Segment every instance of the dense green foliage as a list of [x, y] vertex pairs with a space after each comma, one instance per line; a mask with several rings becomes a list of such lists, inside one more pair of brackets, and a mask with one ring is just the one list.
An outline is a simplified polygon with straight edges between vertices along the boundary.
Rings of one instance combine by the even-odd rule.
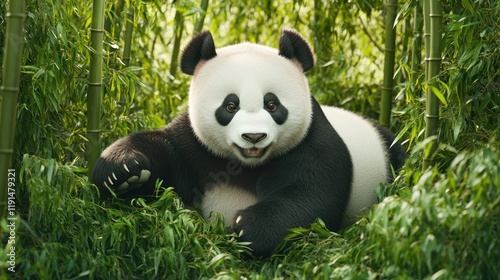
[[[473, 153], [461, 153], [455, 157], [446, 173], [439, 173], [435, 168], [424, 173], [405, 168], [396, 189], [386, 186], [380, 188], [380, 196], [385, 198], [354, 225], [339, 235], [326, 230], [320, 220], [309, 229], [293, 228], [287, 239], [298, 241], [284, 253], [265, 260], [253, 259], [244, 245], [230, 240], [233, 234], [227, 233], [222, 218], [210, 223], [205, 221], [196, 212], [185, 209], [171, 188], [154, 201], [139, 199], [130, 201], [118, 200], [101, 203], [92, 188], [81, 176], [82, 170], [70, 165], [61, 165], [52, 159], [48, 160], [26, 155], [18, 178], [30, 191], [20, 193], [30, 204], [18, 231], [19, 237], [17, 252], [19, 256], [16, 277], [23, 280], [30, 277], [45, 279], [89, 277], [100, 279], [186, 279], [209, 278], [236, 279], [242, 277], [260, 279], [293, 277], [306, 279], [327, 278], [343, 279], [350, 278], [371, 279], [375, 277], [405, 279], [422, 279], [428, 277], [447, 279], [495, 279], [499, 272], [500, 242], [498, 238], [500, 211], [500, 182], [499, 149], [485, 148]], [[411, 193], [408, 186], [413, 186]]]
[[[423, 67], [411, 66], [414, 59], [421, 61], [422, 50], [412, 51], [412, 36], [423, 31], [411, 30], [417, 1], [400, 1], [397, 19], [395, 97], [391, 127], [408, 149], [409, 160], [393, 185], [381, 185], [379, 189], [380, 202], [355, 224], [339, 234], [326, 231], [320, 220], [309, 229], [292, 229], [288, 238], [299, 240], [283, 254], [264, 260], [252, 259], [244, 245], [232, 241], [221, 220], [209, 224], [192, 210], [186, 210], [170, 188], [156, 200], [114, 200], [102, 202], [86, 176], [86, 95], [89, 77], [91, 1], [71, 0], [26, 0], [25, 44], [18, 111], [15, 166], [17, 176], [16, 209], [19, 218], [16, 231], [16, 274], [0, 271], [0, 278], [37, 279], [93, 278], [106, 279], [252, 278], [359, 279], [387, 278], [410, 279], [493, 279], [500, 274], [500, 222], [500, 141], [500, 34], [499, 29], [500, 1], [443, 0], [443, 63], [434, 92], [442, 105], [436, 166], [421, 172], [422, 156], [428, 140], [423, 139], [426, 85]], [[309, 38], [317, 57], [317, 67], [307, 74], [313, 94], [323, 103], [344, 107], [374, 119], [378, 118], [382, 76], [385, 8], [382, 1], [353, 0], [325, 1], [226, 1], [210, 3], [205, 14], [198, 1], [117, 0], [106, 2], [106, 33], [104, 47], [102, 134], [103, 146], [133, 131], [160, 127], [185, 109], [189, 77], [171, 69], [178, 59], [174, 45], [184, 45], [202, 24], [212, 32], [218, 47], [246, 40], [276, 47], [280, 28], [293, 27]], [[134, 28], [129, 66], [124, 65], [123, 40], [128, 7], [134, 8]], [[2, 219], [2, 246], [0, 250], [0, 267], [8, 268], [7, 221]], [[6, 7], [4, 1], [0, 5], [0, 22], [4, 22]], [[0, 44], [4, 45], [5, 29], [0, 26]]]

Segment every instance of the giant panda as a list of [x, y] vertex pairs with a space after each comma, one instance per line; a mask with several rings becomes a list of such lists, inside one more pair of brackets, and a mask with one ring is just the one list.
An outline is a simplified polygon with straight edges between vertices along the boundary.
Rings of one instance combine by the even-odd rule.
[[91, 180], [99, 189], [103, 197], [109, 196], [110, 190], [123, 197], [153, 195], [158, 179], [166, 187], [173, 186], [176, 192], [187, 206], [194, 205], [205, 218], [210, 219], [213, 212], [220, 212], [240, 242], [249, 242], [255, 256], [270, 256], [290, 228], [307, 227], [319, 217], [331, 231], [338, 231], [343, 224], [376, 202], [375, 188], [379, 183], [391, 181], [392, 169], [397, 170], [404, 164], [405, 153], [392, 133], [369, 120], [340, 108], [320, 106], [311, 94], [304, 73], [314, 67], [315, 58], [307, 41], [295, 31], [286, 29], [281, 32], [278, 49], [251, 43], [242, 43], [216, 49], [210, 32], [203, 32], [193, 38], [182, 53], [180, 64], [182, 72], [192, 76], [187, 110], [162, 129], [137, 132], [116, 141], [103, 151], [95, 166]]

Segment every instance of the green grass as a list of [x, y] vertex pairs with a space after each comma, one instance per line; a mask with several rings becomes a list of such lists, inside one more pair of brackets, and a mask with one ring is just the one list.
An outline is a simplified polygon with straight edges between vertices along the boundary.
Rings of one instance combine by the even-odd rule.
[[[100, 202], [95, 187], [88, 184], [83, 169], [32, 156], [25, 156], [18, 178], [22, 187], [17, 193], [20, 203], [16, 247], [16, 272], [10, 279], [74, 279], [82, 277], [96, 279], [196, 279], [200, 278], [235, 279], [243, 277], [251, 279], [290, 278], [315, 279], [438, 279], [493, 279], [500, 274], [500, 240], [497, 236], [500, 232], [500, 181], [499, 150], [492, 145], [469, 153], [459, 153], [444, 174], [433, 170], [422, 172], [411, 167], [411, 160], [393, 185], [380, 186], [380, 195], [384, 198], [355, 224], [338, 234], [327, 231], [320, 220], [308, 229], [291, 229], [288, 238], [297, 241], [282, 254], [266, 259], [254, 259], [246, 247], [231, 240], [234, 236], [226, 230], [221, 218], [211, 222], [204, 221], [198, 213], [185, 209], [171, 188], [167, 189], [156, 199], [113, 200]], [[3, 250], [0, 254], [4, 268], [7, 251]]]

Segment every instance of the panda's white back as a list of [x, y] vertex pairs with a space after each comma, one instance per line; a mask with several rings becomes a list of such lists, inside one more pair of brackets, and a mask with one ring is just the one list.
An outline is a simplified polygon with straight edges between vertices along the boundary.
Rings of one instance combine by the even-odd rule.
[[378, 131], [369, 121], [358, 115], [340, 108], [325, 106], [321, 107], [328, 120], [347, 145], [353, 165], [353, 178], [351, 194], [345, 214], [351, 220], [365, 210], [377, 202], [375, 189], [379, 183], [387, 181], [387, 169], [388, 159], [383, 140]]

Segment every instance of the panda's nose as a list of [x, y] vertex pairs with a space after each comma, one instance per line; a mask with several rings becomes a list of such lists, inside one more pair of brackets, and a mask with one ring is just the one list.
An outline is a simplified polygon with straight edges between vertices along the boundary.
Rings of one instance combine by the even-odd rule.
[[267, 138], [267, 134], [265, 133], [245, 133], [241, 135], [241, 138], [251, 143], [255, 144]]

